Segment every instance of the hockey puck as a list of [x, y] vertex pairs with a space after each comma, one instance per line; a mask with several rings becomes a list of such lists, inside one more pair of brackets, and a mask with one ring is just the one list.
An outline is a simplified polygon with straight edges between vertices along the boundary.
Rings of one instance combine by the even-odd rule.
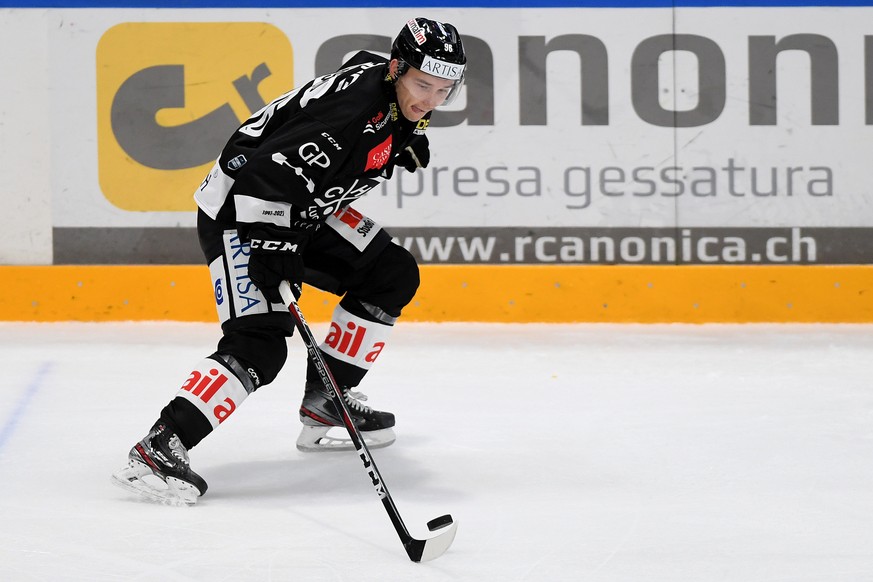
[[427, 523], [427, 527], [432, 532], [445, 527], [453, 523], [452, 516], [448, 514], [435, 518]]

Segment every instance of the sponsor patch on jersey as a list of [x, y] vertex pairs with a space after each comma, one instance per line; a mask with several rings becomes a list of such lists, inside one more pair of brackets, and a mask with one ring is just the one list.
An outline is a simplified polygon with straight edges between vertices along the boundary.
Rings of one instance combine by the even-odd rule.
[[240, 169], [248, 161], [244, 155], [240, 154], [228, 161], [227, 165], [228, 169], [235, 171]]
[[423, 135], [428, 127], [430, 122], [430, 118], [421, 118], [417, 123], [413, 133], [417, 135]]
[[327, 218], [326, 224], [351, 244], [356, 247], [359, 251], [363, 252], [376, 235], [382, 227], [373, 220], [354, 209], [348, 206], [339, 210]]
[[366, 134], [369, 133], [375, 133], [380, 130], [383, 129], [388, 122], [389, 119], [384, 112], [380, 111], [377, 115], [368, 120], [362, 133]]
[[367, 156], [367, 162], [364, 171], [367, 171], [373, 169], [380, 169], [387, 164], [390, 158], [392, 147], [392, 137], [390, 134], [384, 141], [372, 149], [370, 151]]

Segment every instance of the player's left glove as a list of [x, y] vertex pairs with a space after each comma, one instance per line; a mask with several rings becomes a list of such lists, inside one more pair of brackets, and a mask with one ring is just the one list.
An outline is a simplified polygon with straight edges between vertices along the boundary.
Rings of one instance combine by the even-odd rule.
[[257, 225], [250, 228], [246, 234], [250, 247], [248, 270], [249, 277], [271, 303], [282, 303], [279, 287], [282, 281], [287, 281], [293, 286], [302, 284], [304, 273], [302, 254], [309, 235], [303, 232], [278, 228], [267, 225]]
[[419, 168], [426, 168], [430, 160], [429, 143], [428, 138], [424, 135], [414, 135], [405, 148], [399, 152], [395, 158], [395, 163], [400, 166], [404, 167], [408, 172], [414, 172]]

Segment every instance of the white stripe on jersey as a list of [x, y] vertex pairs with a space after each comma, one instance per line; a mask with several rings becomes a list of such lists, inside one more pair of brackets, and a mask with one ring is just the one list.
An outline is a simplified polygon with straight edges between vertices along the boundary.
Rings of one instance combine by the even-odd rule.
[[267, 201], [249, 196], [241, 195], [234, 195], [234, 201], [236, 208], [236, 217], [238, 222], [249, 223], [270, 223], [281, 227], [290, 228], [291, 222], [292, 204], [283, 202]]
[[227, 198], [229, 192], [235, 181], [235, 180], [223, 172], [219, 164], [218, 159], [194, 196], [195, 201], [200, 209], [215, 221], [217, 215]]

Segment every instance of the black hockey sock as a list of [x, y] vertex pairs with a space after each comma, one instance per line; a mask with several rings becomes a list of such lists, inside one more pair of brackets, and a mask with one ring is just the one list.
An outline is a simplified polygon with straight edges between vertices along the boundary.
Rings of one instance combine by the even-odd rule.
[[211, 424], [193, 404], [184, 398], [176, 397], [161, 410], [159, 422], [165, 423], [179, 438], [182, 444], [189, 450], [195, 446], [213, 430]]

